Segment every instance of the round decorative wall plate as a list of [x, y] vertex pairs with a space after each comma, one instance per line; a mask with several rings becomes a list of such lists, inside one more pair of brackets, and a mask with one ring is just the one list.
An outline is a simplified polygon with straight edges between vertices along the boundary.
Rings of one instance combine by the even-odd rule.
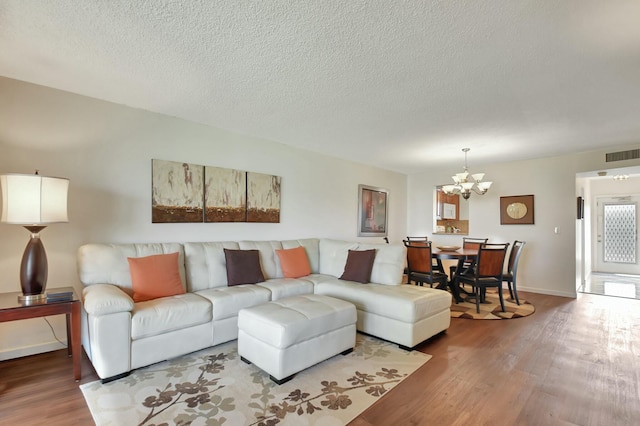
[[509, 204], [506, 209], [506, 212], [508, 216], [514, 219], [522, 219], [527, 213], [527, 209], [526, 205], [520, 202], [515, 202]]

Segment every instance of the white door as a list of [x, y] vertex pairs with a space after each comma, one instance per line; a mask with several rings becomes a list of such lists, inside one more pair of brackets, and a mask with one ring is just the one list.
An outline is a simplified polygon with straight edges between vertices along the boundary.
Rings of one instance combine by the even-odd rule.
[[638, 246], [637, 231], [638, 205], [639, 197], [597, 197], [597, 206], [596, 263], [597, 272], [639, 274], [640, 268], [638, 262]]

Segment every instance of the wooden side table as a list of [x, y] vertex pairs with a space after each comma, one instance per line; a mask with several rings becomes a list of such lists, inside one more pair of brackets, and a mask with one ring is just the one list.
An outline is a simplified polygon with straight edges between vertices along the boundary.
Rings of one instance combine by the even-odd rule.
[[74, 380], [79, 381], [81, 377], [81, 303], [72, 287], [64, 287], [62, 288], [55, 288], [47, 290], [50, 293], [63, 292], [72, 292], [71, 298], [63, 301], [47, 301], [46, 299], [27, 305], [23, 304], [18, 301], [18, 297], [22, 292], [0, 293], [0, 322], [34, 318], [62, 314], [66, 315], [68, 355], [72, 356]]

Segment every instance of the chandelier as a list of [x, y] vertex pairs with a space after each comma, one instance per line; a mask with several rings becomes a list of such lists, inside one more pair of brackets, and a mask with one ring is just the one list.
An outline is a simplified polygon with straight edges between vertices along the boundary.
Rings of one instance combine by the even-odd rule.
[[469, 199], [472, 191], [480, 195], [484, 195], [491, 186], [493, 182], [485, 182], [481, 180], [484, 178], [484, 173], [480, 173], [472, 174], [469, 180], [470, 173], [468, 172], [467, 159], [467, 153], [471, 148], [463, 148], [462, 150], [465, 154], [465, 159], [464, 172], [458, 173], [454, 176], [452, 178], [456, 184], [442, 186], [442, 190], [447, 194], [460, 194], [465, 199]]

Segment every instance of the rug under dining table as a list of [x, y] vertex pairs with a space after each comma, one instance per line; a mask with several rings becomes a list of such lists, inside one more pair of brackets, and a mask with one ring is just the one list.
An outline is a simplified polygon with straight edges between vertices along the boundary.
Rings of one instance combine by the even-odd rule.
[[245, 364], [237, 354], [237, 343], [233, 341], [184, 356], [136, 370], [129, 376], [106, 384], [96, 381], [82, 385], [81, 389], [96, 424], [101, 425], [297, 425], [302, 424], [341, 425], [346, 424], [429, 360], [432, 356], [416, 351], [404, 351], [394, 344], [357, 333], [356, 346], [353, 352], [346, 356], [338, 355], [298, 373], [291, 381], [279, 386], [272, 382], [267, 375], [255, 366]]
[[533, 304], [519, 297], [520, 305], [514, 300], [508, 297], [508, 292], [503, 292], [505, 307], [505, 312], [502, 312], [497, 291], [491, 289], [487, 289], [486, 296], [486, 303], [480, 303], [480, 313], [477, 313], [476, 308], [475, 299], [466, 297], [464, 302], [457, 303], [453, 299], [451, 307], [451, 318], [457, 318], [487, 320], [511, 319], [525, 317], [531, 315], [535, 312], [535, 308]]

